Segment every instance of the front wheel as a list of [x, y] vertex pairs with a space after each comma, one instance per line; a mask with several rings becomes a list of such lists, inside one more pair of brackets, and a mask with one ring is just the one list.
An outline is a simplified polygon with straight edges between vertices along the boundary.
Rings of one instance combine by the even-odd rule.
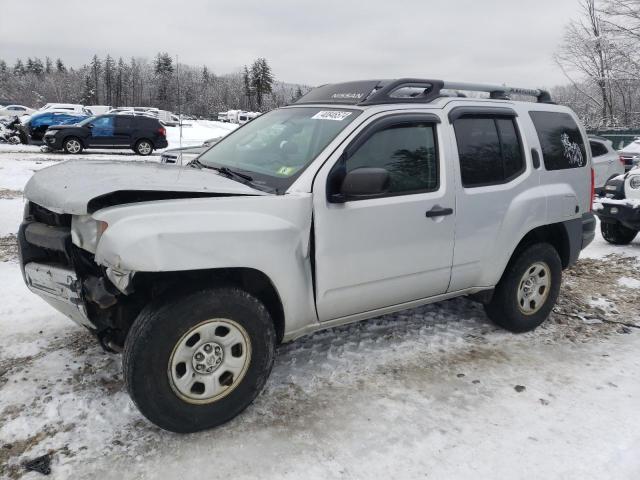
[[123, 355], [124, 379], [131, 398], [145, 417], [163, 429], [181, 433], [189, 433], [217, 426], [233, 418], [245, 409], [261, 391], [271, 370], [274, 361], [276, 338], [273, 322], [265, 306], [253, 296], [237, 288], [223, 287], [196, 292], [148, 306], [135, 321], [126, 339]]
[[72, 138], [65, 139], [63, 143], [63, 148], [66, 153], [71, 154], [78, 154], [82, 152], [83, 146], [80, 140], [74, 137], [70, 137]]
[[145, 139], [141, 140], [136, 143], [135, 150], [137, 154], [142, 156], [146, 156], [151, 154], [153, 150], [153, 146], [151, 142], [148, 140]]
[[631, 229], [616, 221], [615, 223], [601, 222], [601, 232], [604, 239], [608, 242], [615, 245], [627, 245], [635, 238], [638, 233], [638, 230]]
[[533, 330], [547, 319], [558, 297], [560, 288], [562, 272], [562, 265], [558, 253], [549, 243], [539, 243], [526, 248], [514, 259], [510, 262], [495, 290], [494, 294], [490, 302], [485, 305], [485, 310], [490, 319], [498, 325], [513, 332], [519, 333]]

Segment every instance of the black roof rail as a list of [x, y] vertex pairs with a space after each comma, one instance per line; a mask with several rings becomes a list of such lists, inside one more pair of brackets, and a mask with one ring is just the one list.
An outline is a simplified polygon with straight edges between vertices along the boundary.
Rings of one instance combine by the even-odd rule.
[[363, 106], [384, 104], [407, 103], [429, 103], [438, 98], [446, 95], [441, 90], [488, 92], [491, 99], [498, 99], [509, 100], [511, 95], [515, 94], [535, 97], [538, 103], [553, 103], [550, 95], [547, 91], [539, 89], [530, 89], [500, 85], [496, 85], [454, 82], [431, 79], [402, 78], [395, 80], [367, 80], [323, 85], [312, 90], [295, 102], [297, 104], [316, 104], [320, 103], [331, 104], [346, 104]]

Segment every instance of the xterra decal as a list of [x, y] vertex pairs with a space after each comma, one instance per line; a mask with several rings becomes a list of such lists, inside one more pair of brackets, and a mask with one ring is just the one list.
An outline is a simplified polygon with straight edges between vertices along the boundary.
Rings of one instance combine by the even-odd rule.
[[563, 156], [567, 161], [569, 165], [581, 167], [585, 165], [586, 163], [580, 148], [578, 144], [570, 141], [569, 135], [566, 132], [561, 135], [561, 141], [563, 148]]

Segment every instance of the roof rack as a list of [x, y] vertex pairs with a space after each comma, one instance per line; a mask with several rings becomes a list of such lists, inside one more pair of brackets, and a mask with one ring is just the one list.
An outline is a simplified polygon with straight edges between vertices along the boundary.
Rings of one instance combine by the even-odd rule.
[[444, 81], [433, 79], [404, 78], [395, 80], [369, 80], [323, 85], [312, 90], [298, 100], [296, 104], [328, 103], [358, 105], [362, 106], [399, 103], [429, 103], [438, 98], [445, 96], [442, 90], [487, 92], [492, 99], [509, 100], [511, 94], [535, 97], [538, 103], [553, 103], [550, 95], [547, 91], [538, 89], [530, 89], [500, 85], [494, 85]]

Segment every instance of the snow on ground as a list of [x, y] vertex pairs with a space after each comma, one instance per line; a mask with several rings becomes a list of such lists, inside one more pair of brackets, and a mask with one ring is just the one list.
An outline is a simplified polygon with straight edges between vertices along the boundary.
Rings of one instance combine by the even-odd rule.
[[184, 121], [182, 129], [182, 141], [180, 141], [180, 127], [167, 127], [167, 139], [169, 143], [169, 148], [179, 147], [181, 144], [183, 147], [200, 145], [206, 140], [223, 136], [229, 133], [239, 126], [235, 124], [214, 121], [198, 120], [193, 121]]
[[618, 284], [623, 287], [629, 288], [636, 289], [640, 288], [640, 281], [634, 278], [624, 277], [620, 277], [618, 280]]
[[[576, 266], [565, 272], [561, 297], [550, 319], [534, 332], [516, 336], [492, 326], [478, 305], [462, 298], [320, 332], [280, 347], [274, 369], [265, 391], [245, 413], [219, 429], [186, 436], [163, 432], [148, 423], [138, 412], [123, 389], [120, 356], [104, 353], [89, 334], [58, 313], [25, 288], [16, 259], [13, 237], [0, 237], [0, 478], [37, 479], [38, 473], [26, 473], [20, 463], [50, 452], [53, 479], [107, 479], [196, 477], [249, 479], [406, 478], [506, 479], [552, 478], [631, 479], [640, 478], [640, 417], [638, 413], [640, 355], [640, 308], [639, 237], [629, 247], [613, 247], [598, 235]], [[33, 170], [59, 158], [29, 150], [0, 150], [0, 191], [17, 191]], [[15, 233], [21, 214], [14, 205], [23, 201], [13, 192], [0, 197], [0, 225]], [[125, 157], [119, 152], [100, 152], [100, 156]]]
[[24, 202], [22, 198], [15, 198], [11, 199], [0, 199], [0, 237], [8, 235], [12, 233], [16, 233], [22, 218], [24, 209]]

